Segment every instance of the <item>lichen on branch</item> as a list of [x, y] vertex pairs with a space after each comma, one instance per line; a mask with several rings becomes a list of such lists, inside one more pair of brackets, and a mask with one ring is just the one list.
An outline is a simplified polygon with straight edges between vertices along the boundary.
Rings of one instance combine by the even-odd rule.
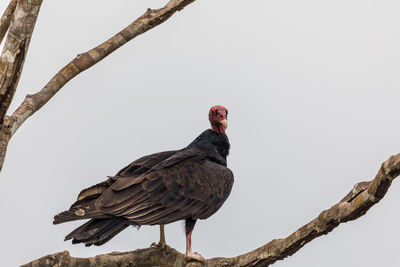
[[[0, 28], [0, 38], [4, 29], [7, 30], [9, 24], [9, 30], [0, 59], [0, 125], [2, 125], [4, 117], [12, 100], [18, 84], [33, 31], [39, 12], [42, 0], [22, 0], [18, 1], [11, 1], [2, 18], [2, 22]], [[11, 14], [13, 15], [11, 20]]]
[[11, 0], [9, 4], [3, 14], [0, 20], [0, 45], [9, 27], [11, 20], [11, 18], [17, 5], [18, 0]]

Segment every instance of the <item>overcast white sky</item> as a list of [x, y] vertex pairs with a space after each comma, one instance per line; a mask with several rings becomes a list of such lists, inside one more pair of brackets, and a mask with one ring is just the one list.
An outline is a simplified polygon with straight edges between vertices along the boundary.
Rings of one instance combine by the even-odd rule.
[[[198, 222], [193, 233], [193, 248], [207, 258], [219, 256], [229, 257], [250, 251], [275, 238], [285, 237], [340, 200], [357, 182], [372, 179], [383, 161], [393, 154], [399, 153], [400, 43], [400, 2], [393, 0], [340, 0], [332, 1], [310, 0], [198, 0], [158, 27], [132, 41], [101, 62], [72, 80], [41, 110], [26, 122], [11, 141], [5, 165], [1, 174], [0, 205], [2, 216], [0, 223], [0, 266], [17, 266], [53, 252], [69, 250], [73, 256], [85, 257], [113, 251], [127, 251], [147, 247], [158, 238], [158, 227], [143, 227], [139, 230], [127, 229], [103, 246], [88, 248], [62, 241], [66, 235], [82, 222], [52, 225], [53, 216], [69, 207], [81, 189], [101, 181], [138, 157], [155, 152], [184, 147], [208, 126], [207, 114], [210, 106], [220, 103], [230, 110], [228, 133], [232, 147], [228, 162], [235, 175], [235, 184], [230, 197], [221, 210], [207, 220]], [[21, 79], [11, 110], [21, 103], [26, 94], [40, 90], [58, 70], [79, 53], [87, 51], [116, 33], [149, 8], [158, 8], [165, 4], [167, 0], [113, 1], [44, 0]], [[400, 236], [400, 182], [395, 181], [384, 199], [360, 219], [340, 226], [331, 233], [311, 242], [293, 256], [273, 266], [335, 267], [339, 266], [388, 267], [400, 266], [398, 240]], [[182, 222], [166, 226], [167, 243], [184, 253], [185, 240]], [[1, 0], [0, 7], [2, 13], [9, 1]]]

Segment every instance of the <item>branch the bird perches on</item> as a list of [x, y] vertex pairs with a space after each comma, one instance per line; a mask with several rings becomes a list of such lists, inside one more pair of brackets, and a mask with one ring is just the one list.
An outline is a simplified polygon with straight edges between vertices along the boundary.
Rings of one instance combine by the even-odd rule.
[[[203, 266], [211, 267], [218, 266], [244, 267], [251, 266], [268, 266], [295, 253], [306, 244], [319, 236], [327, 234], [340, 224], [359, 218], [384, 197], [392, 182], [400, 173], [400, 153], [391, 157], [383, 163], [374, 179], [370, 181], [357, 183], [349, 193], [339, 202], [328, 209], [321, 212], [318, 217], [300, 228], [286, 238], [278, 239], [273, 240], [263, 246], [245, 254], [231, 258], [214, 258], [206, 260], [204, 263], [198, 262], [189, 262], [186, 266], [196, 267]], [[68, 251], [61, 252], [43, 257], [22, 266], [27, 267], [58, 266], [137, 266], [140, 262], [140, 266], [181, 266], [183, 263], [184, 255], [171, 248], [166, 248], [164, 251], [157, 248], [149, 248], [147, 249], [140, 249], [130, 252], [115, 252], [88, 258], [81, 258], [71, 257]]]

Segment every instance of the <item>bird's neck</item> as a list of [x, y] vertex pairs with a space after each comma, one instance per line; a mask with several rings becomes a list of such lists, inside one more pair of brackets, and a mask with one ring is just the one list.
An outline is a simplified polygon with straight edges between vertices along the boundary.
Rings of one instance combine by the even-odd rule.
[[220, 159], [218, 160], [225, 163], [221, 165], [226, 165], [226, 158], [229, 153], [230, 146], [228, 138], [226, 134], [222, 133], [218, 133], [210, 129], [208, 129], [198, 136], [188, 147], [196, 147], [206, 152], [210, 158]]
[[220, 123], [213, 123], [211, 126], [211, 130], [214, 132], [222, 134], [225, 134], [225, 127]]

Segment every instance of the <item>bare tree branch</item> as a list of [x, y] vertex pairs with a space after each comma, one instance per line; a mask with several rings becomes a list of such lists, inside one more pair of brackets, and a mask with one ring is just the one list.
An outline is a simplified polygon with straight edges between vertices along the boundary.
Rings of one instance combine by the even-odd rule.
[[11, 116], [6, 116], [3, 125], [3, 130], [0, 134], [0, 171], [4, 163], [7, 146], [9, 141], [12, 136], [25, 120], [38, 110], [45, 104], [70, 80], [80, 73], [91, 67], [109, 55], [114, 51], [132, 39], [141, 34], [164, 22], [176, 12], [181, 10], [186, 6], [196, 0], [170, 0], [163, 8], [154, 10], [150, 9], [120, 32], [115, 35], [105, 42], [83, 54], [80, 54], [59, 71], [46, 85], [42, 90], [32, 95], [28, 95], [20, 106], [14, 112]]
[[[18, 84], [19, 78], [21, 74], [25, 58], [26, 53], [28, 49], [30, 41], [37, 17], [41, 6], [42, 0], [19, 0], [15, 9], [13, 19], [12, 19], [8, 35], [0, 59], [0, 125], [2, 125], [4, 117], [13, 97]], [[11, 12], [13, 2], [12, 1], [7, 9]]]
[[0, 45], [9, 27], [12, 15], [14, 14], [14, 11], [16, 7], [18, 0], [11, 0], [9, 4], [3, 14], [0, 20]]
[[8, 143], [11, 137], [11, 128], [10, 119], [6, 114], [13, 97], [18, 84], [33, 31], [40, 8], [42, 0], [21, 0], [17, 1], [11, 1], [4, 14], [1, 19], [0, 32], [0, 39], [2, 39], [11, 21], [8, 35], [0, 59], [0, 171], [3, 164]]
[[[354, 187], [341, 201], [330, 208], [321, 212], [319, 216], [293, 233], [289, 236], [285, 238], [273, 240], [265, 245], [250, 252], [233, 258], [215, 258], [206, 260], [204, 264], [197, 262], [190, 262], [187, 266], [197, 267], [202, 266], [212, 267], [217, 266], [248, 267], [249, 266], [268, 266], [295, 253], [306, 244], [319, 236], [327, 234], [340, 224], [349, 221], [357, 219], [366, 213], [372, 206], [380, 201], [384, 197], [392, 182], [400, 173], [400, 154], [391, 157], [383, 163], [376, 176], [372, 181], [357, 183]], [[73, 266], [78, 263], [82, 266], [136, 266], [136, 263], [141, 266], [179, 266], [183, 264], [184, 255], [173, 249], [168, 248], [164, 251], [152, 248], [122, 253], [112, 253], [98, 256], [91, 258], [77, 258], [71, 257], [67, 251], [46, 256], [25, 265], [27, 267], [33, 266], [37, 267], [44, 266], [50, 261], [53, 265], [62, 264], [58, 266]]]
[[[81, 258], [71, 257], [68, 251], [57, 253], [43, 257], [20, 267], [61, 266], [76, 266], [83, 267], [96, 266], [100, 267], [125, 266], [160, 266], [164, 267], [169, 266], [182, 266], [184, 255], [171, 248], [168, 247], [163, 251], [158, 248], [139, 249], [131, 252], [123, 252], [125, 253], [115, 252], [88, 258]], [[120, 263], [126, 263], [124, 265]]]
[[[0, 59], [0, 125], [2, 125], [4, 117], [15, 93], [22, 70], [26, 54], [28, 49], [32, 34], [42, 1], [43, 0], [19, 0], [15, 9], [13, 19], [12, 19], [8, 35]], [[10, 8], [10, 13], [11, 11], [13, 2], [12, 1], [6, 11]]]

